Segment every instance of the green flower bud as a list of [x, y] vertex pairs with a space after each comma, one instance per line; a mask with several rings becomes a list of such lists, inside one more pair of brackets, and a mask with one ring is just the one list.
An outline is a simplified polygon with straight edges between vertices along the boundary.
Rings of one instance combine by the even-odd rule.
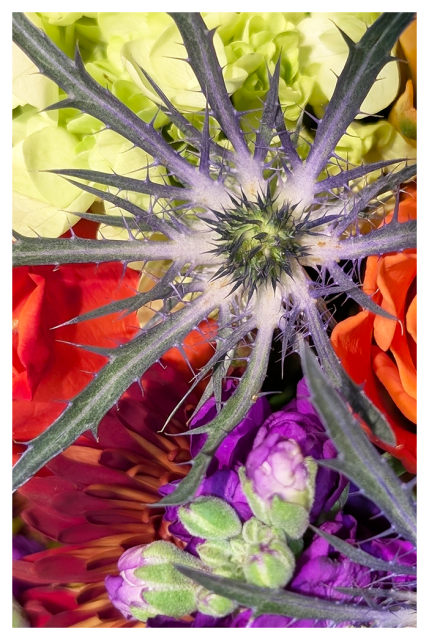
[[244, 568], [244, 574], [247, 582], [259, 586], [273, 588], [279, 588], [285, 586], [291, 578], [295, 567], [295, 562], [294, 555], [285, 543], [279, 539], [274, 539], [268, 544], [252, 545], [249, 550], [250, 554], [247, 562]]
[[178, 513], [180, 520], [190, 534], [199, 537], [209, 539], [226, 539], [231, 538], [240, 534], [242, 527], [241, 523], [234, 509], [226, 502], [218, 498], [212, 497], [202, 497], [197, 499], [191, 504], [180, 507]]
[[216, 618], [220, 618], [229, 614], [236, 609], [237, 605], [235, 602], [213, 593], [202, 587], [197, 591], [197, 610], [202, 613]]
[[241, 536], [230, 540], [230, 546], [233, 557], [238, 563], [241, 563], [242, 559], [246, 555], [248, 546]]
[[[266, 468], [261, 465], [252, 465], [256, 468], [249, 467], [254, 476], [252, 480], [248, 478], [244, 467], [239, 468], [239, 474], [241, 485], [250, 506], [257, 519], [284, 532], [289, 538], [296, 539], [303, 535], [309, 524], [309, 513], [314, 502], [315, 482], [317, 471], [317, 463], [310, 457], [303, 458], [297, 444], [291, 440], [286, 442], [290, 446], [288, 451], [281, 452], [280, 461], [274, 459], [274, 455], [270, 460], [272, 464], [276, 463], [279, 468], [278, 476], [285, 466], [295, 467], [296, 477], [296, 486], [291, 486], [290, 476], [293, 480], [293, 473], [285, 474], [289, 484], [285, 486], [283, 491], [279, 481], [269, 475], [265, 477]], [[288, 452], [291, 460], [286, 457]], [[281, 495], [277, 494], [277, 489]]]
[[204, 568], [203, 564], [196, 558], [165, 541], [158, 541], [148, 545], [132, 548], [125, 552], [118, 562], [120, 576], [108, 576], [105, 581], [108, 593], [112, 602], [123, 614], [127, 619], [131, 616], [139, 620], [144, 621], [157, 615], [165, 615], [178, 618], [196, 611], [196, 593], [199, 588], [198, 584], [184, 576], [174, 568], [173, 564], [181, 564], [200, 569]]
[[232, 550], [229, 542], [225, 540], [211, 540], [196, 546], [196, 548], [200, 559], [207, 565], [214, 568], [228, 564], [231, 559]]
[[289, 538], [296, 539], [301, 538], [308, 526], [309, 522], [309, 513], [303, 506], [285, 502], [277, 496], [274, 496], [272, 500], [270, 516], [274, 526], [284, 531]]
[[256, 543], [260, 543], [269, 540], [274, 536], [270, 528], [266, 526], [256, 518], [252, 518], [243, 525], [242, 537], [245, 541], [252, 544]]

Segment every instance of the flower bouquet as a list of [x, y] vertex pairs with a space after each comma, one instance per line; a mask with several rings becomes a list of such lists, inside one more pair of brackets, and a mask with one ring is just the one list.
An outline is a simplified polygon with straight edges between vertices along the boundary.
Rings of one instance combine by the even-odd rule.
[[13, 13], [14, 364], [14, 626], [115, 628], [124, 627], [416, 627], [416, 109], [416, 16], [412, 13], [38, 13]]

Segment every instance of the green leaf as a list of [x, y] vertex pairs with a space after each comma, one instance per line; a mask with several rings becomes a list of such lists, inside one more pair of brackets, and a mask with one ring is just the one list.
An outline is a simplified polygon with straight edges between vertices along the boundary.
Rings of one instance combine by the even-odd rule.
[[180, 270], [179, 265], [173, 265], [167, 272], [163, 278], [151, 289], [146, 293], [141, 293], [119, 300], [113, 302], [76, 317], [51, 329], [55, 329], [67, 325], [76, 324], [88, 320], [101, 317], [124, 310], [128, 314], [139, 309], [143, 306], [152, 301], [168, 297], [172, 292], [171, 282]]
[[180, 252], [179, 246], [173, 242], [148, 242], [134, 241], [96, 240], [74, 237], [68, 239], [60, 238], [30, 238], [14, 232], [15, 241], [13, 245], [13, 266], [57, 265], [62, 264], [95, 263], [115, 261], [125, 263], [144, 260], [175, 260]]
[[342, 473], [358, 486], [366, 497], [374, 502], [387, 517], [398, 533], [415, 544], [416, 540], [416, 519], [415, 508], [411, 495], [397, 478], [385, 459], [381, 457], [368, 439], [364, 431], [354, 418], [349, 409], [327, 378], [317, 363], [315, 357], [302, 341], [301, 346], [301, 358], [311, 394], [311, 399], [319, 414], [324, 425], [338, 452], [337, 458], [318, 462], [322, 465], [336, 470]]
[[[251, 331], [255, 328], [256, 324], [254, 320], [250, 319], [222, 339], [217, 338], [217, 344], [215, 353], [205, 366], [201, 368], [199, 372], [194, 379], [192, 385], [176, 406], [165, 422], [163, 429], [164, 429], [172, 417], [199, 383], [208, 375], [211, 369], [215, 368], [214, 373], [210, 381], [213, 386], [213, 379], [220, 368], [216, 369], [216, 366], [233, 347]], [[212, 389], [209, 394], [203, 394], [204, 402], [212, 395], [213, 391]], [[201, 404], [201, 399], [198, 407], [195, 409], [194, 414], [197, 412]], [[205, 426], [203, 430], [197, 433], [206, 433]], [[196, 430], [191, 430], [186, 433], [196, 433]], [[222, 333], [222, 329], [217, 335]], [[173, 436], [175, 434], [167, 434]]]
[[373, 570], [385, 571], [401, 575], [416, 575], [416, 568], [391, 562], [384, 561], [374, 557], [360, 549], [355, 547], [341, 539], [322, 530], [310, 524], [311, 529], [336, 549], [357, 563], [368, 567]]
[[[122, 191], [132, 191], [138, 193], [152, 195], [161, 198], [174, 198], [180, 200], [186, 200], [192, 198], [188, 189], [166, 185], [158, 184], [149, 180], [138, 180], [134, 178], [87, 169], [66, 169], [51, 170], [50, 173], [72, 177], [109, 186], [115, 187]], [[96, 194], [103, 198], [107, 195], [104, 191]], [[73, 182], [74, 185], [78, 184], [82, 189], [86, 186]], [[121, 203], [117, 205], [125, 208]], [[136, 210], [139, 208], [134, 205]]]
[[216, 116], [223, 130], [237, 151], [245, 157], [250, 155], [243, 133], [240, 128], [239, 121], [227, 92], [220, 67], [212, 41], [214, 32], [209, 31], [200, 15], [196, 13], [178, 13], [170, 14], [175, 21], [184, 41], [191, 66], [197, 78], [201, 88]]
[[122, 216], [107, 215], [105, 214], [85, 213], [71, 212], [71, 213], [83, 219], [91, 221], [98, 224], [126, 229], [135, 230], [142, 232], [149, 232], [153, 229], [148, 225], [141, 221], [137, 221], [132, 218], [126, 218]]
[[327, 337], [323, 322], [313, 300], [306, 307], [307, 322], [317, 350], [318, 356], [325, 372], [336, 387], [347, 400], [354, 411], [364, 420], [375, 436], [391, 446], [395, 446], [396, 440], [394, 433], [383, 414], [374, 406], [361, 389], [348, 375], [340, 364], [330, 341]]
[[356, 622], [367, 622], [382, 626], [397, 626], [397, 619], [393, 613], [380, 609], [341, 603], [341, 606], [336, 602], [296, 594], [286, 590], [264, 588], [225, 578], [221, 576], [210, 574], [181, 565], [175, 565], [176, 569], [186, 576], [213, 592], [234, 601], [253, 610], [254, 618], [264, 614], [275, 614], [298, 619], [307, 619], [330, 620], [337, 622], [345, 621]]

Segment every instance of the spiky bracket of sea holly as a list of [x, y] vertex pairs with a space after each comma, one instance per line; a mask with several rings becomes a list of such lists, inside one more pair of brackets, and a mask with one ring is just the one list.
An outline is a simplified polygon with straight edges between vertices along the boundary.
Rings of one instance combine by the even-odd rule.
[[[84, 391], [72, 400], [51, 427], [31, 442], [14, 469], [14, 488], [18, 487], [86, 430], [96, 431], [99, 421], [125, 390], [170, 348], [179, 345], [188, 332], [211, 313], [218, 311], [220, 324], [216, 350], [209, 364], [196, 376], [195, 384], [213, 368], [214, 373], [205, 396], [214, 391], [220, 412], [209, 424], [192, 432], [208, 432], [208, 438], [191, 469], [176, 491], [163, 499], [160, 504], [181, 504], [191, 500], [214, 453], [226, 434], [245, 416], [264, 381], [274, 332], [281, 330], [284, 356], [288, 349], [296, 349], [297, 330], [311, 335], [325, 372], [352, 407], [366, 421], [381, 440], [395, 445], [395, 438], [382, 415], [346, 375], [332, 350], [318, 305], [321, 297], [342, 291], [372, 312], [391, 317], [371, 300], [339, 265], [340, 261], [359, 261], [369, 255], [403, 250], [415, 245], [415, 221], [399, 224], [396, 213], [389, 225], [382, 225], [365, 236], [359, 234], [358, 219], [363, 213], [369, 217], [385, 198], [415, 176], [415, 167], [400, 159], [350, 168], [335, 152], [336, 145], [360, 110], [361, 104], [383, 68], [391, 59], [391, 50], [403, 30], [415, 17], [410, 13], [384, 13], [356, 44], [343, 32], [350, 53], [323, 119], [319, 123], [306, 161], [302, 161], [293, 144], [301, 132], [287, 132], [278, 95], [280, 64], [275, 68], [263, 108], [259, 129], [249, 136], [239, 127], [242, 114], [235, 111], [227, 92], [213, 45], [214, 31], [209, 31], [198, 13], [171, 13], [185, 45], [183, 64], [190, 64], [208, 103], [202, 132], [172, 105], [151, 79], [169, 117], [189, 141], [186, 150], [175, 151], [151, 123], [147, 124], [87, 74], [77, 50], [74, 63], [22, 14], [13, 15], [13, 39], [37, 66], [67, 94], [67, 98], [47, 109], [76, 108], [93, 116], [153, 158], [153, 165], [161, 165], [168, 170], [164, 185], [146, 179], [86, 170], [57, 169], [66, 179], [132, 216], [108, 216], [108, 222], [129, 230], [129, 242], [106, 240], [29, 238], [16, 234], [13, 248], [15, 265], [32, 265], [116, 261], [122, 262], [167, 260], [172, 263], [154, 289], [69, 320], [74, 323], [118, 311], [129, 312], [156, 299], [165, 302], [156, 322], [147, 327], [129, 343], [110, 349], [78, 345], [105, 355], [108, 361]], [[222, 404], [220, 393], [228, 359], [246, 334], [254, 342], [245, 373], [231, 398]], [[215, 118], [232, 148], [212, 142], [209, 134], [208, 117]], [[127, 198], [129, 191], [150, 195], [150, 206], [145, 211]], [[321, 278], [315, 283], [308, 276], [306, 267], [318, 268]], [[147, 239], [148, 231], [164, 235], [163, 241]], [[143, 241], [136, 239], [133, 230], [145, 231]], [[323, 169], [329, 177], [320, 178]], [[185, 155], [192, 152], [192, 163]]]

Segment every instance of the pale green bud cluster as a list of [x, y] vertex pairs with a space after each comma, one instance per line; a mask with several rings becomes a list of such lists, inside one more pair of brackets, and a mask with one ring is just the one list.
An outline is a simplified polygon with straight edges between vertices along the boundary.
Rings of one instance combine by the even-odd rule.
[[[242, 525], [234, 509], [223, 500], [212, 497], [200, 497], [193, 503], [179, 509], [179, 517], [182, 523], [192, 535], [205, 538], [205, 542], [196, 547], [202, 561], [216, 574], [261, 586], [275, 588], [283, 586], [291, 579], [295, 565], [294, 555], [287, 545], [286, 536], [279, 530], [271, 529], [255, 518]], [[214, 600], [211, 596], [208, 600], [210, 607], [221, 607], [226, 610], [227, 604]], [[197, 610], [202, 611], [200, 602]]]

